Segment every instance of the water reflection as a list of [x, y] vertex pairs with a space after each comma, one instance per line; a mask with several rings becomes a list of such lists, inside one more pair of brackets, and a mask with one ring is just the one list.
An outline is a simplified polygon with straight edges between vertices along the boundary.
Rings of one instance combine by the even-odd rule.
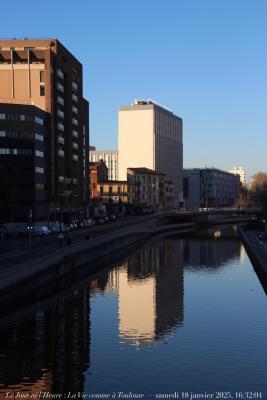
[[182, 323], [183, 319], [183, 256], [182, 241], [165, 241], [158, 244], [152, 244], [148, 245], [133, 255], [122, 264], [109, 272], [109, 276], [106, 290], [114, 292], [118, 294], [118, 313], [119, 333], [121, 340], [129, 342], [137, 346], [152, 343], [163, 337], [165, 333], [171, 332], [176, 326]]
[[[146, 245], [113, 268], [103, 270], [67, 295], [48, 307], [39, 311], [23, 322], [19, 322], [7, 329], [0, 331], [0, 399], [5, 397], [5, 392], [24, 390], [28, 392], [47, 391], [57, 393], [78, 392], [84, 390], [86, 373], [93, 370], [90, 360], [91, 342], [91, 335], [95, 328], [91, 323], [91, 297], [97, 297], [100, 290], [108, 302], [109, 296], [116, 296], [118, 316], [112, 322], [111, 331], [114, 325], [118, 327], [117, 341], [139, 347], [162, 341], [184, 326], [184, 268], [190, 268], [195, 271], [200, 267], [213, 272], [224, 266], [227, 262], [244, 256], [239, 241], [219, 240], [188, 240], [173, 238], [156, 240]], [[105, 319], [106, 309], [99, 308], [95, 311]], [[106, 350], [104, 342], [101, 350], [104, 354]], [[101, 331], [94, 334], [101, 336]]]
[[209, 272], [212, 270], [214, 271], [228, 263], [232, 260], [244, 258], [244, 250], [243, 246], [239, 240], [229, 240], [225, 239], [217, 240], [197, 239], [193, 239], [189, 241], [184, 241], [184, 267], [189, 268], [193, 271], [198, 271], [199, 268], [202, 268], [204, 272]]
[[48, 310], [42, 310], [30, 318], [0, 333], [0, 383], [4, 384], [4, 388], [0, 386], [0, 393], [2, 397], [6, 391], [53, 391], [57, 393], [63, 393], [69, 391], [82, 391], [84, 384], [84, 372], [90, 365], [90, 290], [86, 288], [75, 291], [56, 305]]

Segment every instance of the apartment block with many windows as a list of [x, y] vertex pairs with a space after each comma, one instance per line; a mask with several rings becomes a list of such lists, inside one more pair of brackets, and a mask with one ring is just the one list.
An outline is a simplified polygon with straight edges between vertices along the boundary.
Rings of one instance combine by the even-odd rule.
[[47, 127], [47, 150], [46, 155], [49, 214], [57, 218], [56, 213], [63, 215], [73, 213], [80, 216], [85, 214], [88, 203], [88, 157], [89, 135], [89, 104], [83, 97], [83, 72], [81, 63], [56, 39], [46, 40], [16, 40], [0, 40], [0, 110], [2, 104], [8, 104], [12, 115], [12, 108], [19, 104], [30, 104], [42, 110], [50, 116], [49, 123]]
[[30, 105], [12, 105], [11, 109], [9, 104], [0, 104], [0, 210], [0, 218], [2, 221], [17, 222], [25, 222], [29, 215], [30, 209], [34, 220], [47, 220], [49, 213], [49, 205], [48, 201], [49, 197], [47, 155], [48, 136], [47, 129], [50, 123], [50, 115], [37, 107]]

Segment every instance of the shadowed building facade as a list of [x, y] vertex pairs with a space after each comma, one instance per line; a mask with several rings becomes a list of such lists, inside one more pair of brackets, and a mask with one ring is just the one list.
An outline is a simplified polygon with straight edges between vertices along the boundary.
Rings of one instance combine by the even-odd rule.
[[[34, 106], [49, 115], [45, 128], [44, 134], [46, 145], [44, 156], [46, 165], [44, 173], [46, 177], [46, 189], [48, 196], [49, 214], [65, 214], [73, 211], [81, 216], [86, 212], [88, 201], [88, 157], [89, 135], [89, 104], [83, 97], [83, 73], [81, 64], [57, 39], [45, 40], [25, 40], [0, 40], [0, 114], [15, 115], [17, 105]], [[10, 120], [8, 128], [9, 132], [19, 132], [20, 127], [16, 121]], [[4, 130], [3, 120], [0, 120], [0, 130]]]

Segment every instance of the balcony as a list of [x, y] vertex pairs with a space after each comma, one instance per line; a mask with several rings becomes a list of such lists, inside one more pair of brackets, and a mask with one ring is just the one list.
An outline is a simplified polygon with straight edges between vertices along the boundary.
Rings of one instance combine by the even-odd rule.
[[75, 154], [74, 153], [72, 157], [73, 161], [77, 162], [78, 160], [78, 156]]
[[77, 150], [78, 148], [78, 144], [76, 142], [72, 142], [72, 148]]
[[78, 126], [78, 120], [74, 118], [72, 118], [72, 123], [74, 126]]
[[72, 130], [72, 136], [75, 138], [79, 137], [78, 136], [78, 132], [76, 130]]

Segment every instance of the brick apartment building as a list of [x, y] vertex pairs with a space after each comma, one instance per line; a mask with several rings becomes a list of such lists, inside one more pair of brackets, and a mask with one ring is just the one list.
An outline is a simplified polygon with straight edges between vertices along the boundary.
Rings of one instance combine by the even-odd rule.
[[[88, 165], [89, 131], [89, 104], [83, 97], [83, 73], [81, 64], [57, 39], [45, 40], [15, 40], [0, 40], [0, 132], [0, 162], [1, 166], [0, 175], [1, 193], [3, 193], [2, 208], [11, 202], [15, 208], [17, 202], [16, 214], [10, 207], [9, 220], [20, 221], [25, 220], [25, 210], [19, 207], [20, 201], [25, 202], [25, 208], [32, 208], [36, 219], [57, 219], [72, 215], [81, 217], [86, 214], [89, 198]], [[42, 212], [35, 207], [39, 204], [29, 199], [22, 201], [23, 191], [19, 190], [19, 186], [25, 181], [30, 189], [36, 192], [34, 198], [45, 203]], [[14, 170], [20, 170], [20, 178], [14, 180], [14, 186], [11, 191], [6, 187], [5, 173], [10, 169], [11, 159]], [[26, 155], [19, 153], [23, 148], [37, 152], [40, 146], [43, 152], [43, 163], [40, 167], [36, 153]], [[31, 175], [25, 171], [25, 177], [20, 167], [25, 163], [32, 168]], [[43, 120], [43, 125], [36, 123], [35, 116]], [[28, 138], [22, 136], [23, 132], [28, 133]], [[44, 137], [38, 139], [36, 134]], [[28, 118], [33, 120], [27, 121], [23, 118]], [[36, 172], [38, 167], [43, 168]], [[14, 193], [18, 194], [15, 199]]]

